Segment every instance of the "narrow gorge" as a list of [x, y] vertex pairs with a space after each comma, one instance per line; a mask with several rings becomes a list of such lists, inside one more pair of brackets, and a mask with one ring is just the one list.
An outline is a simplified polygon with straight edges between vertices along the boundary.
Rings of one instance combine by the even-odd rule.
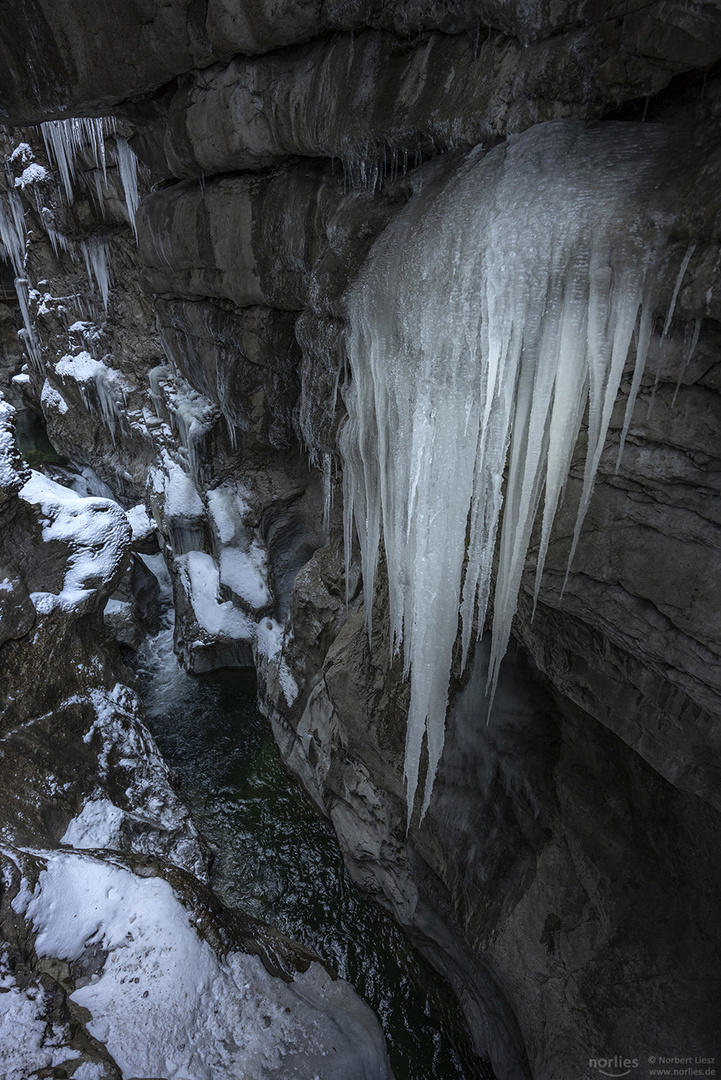
[[0, 1079], [108, 1080], [592, 1080], [601, 1076], [714, 1076], [721, 1067], [721, 508], [721, 10], [714, 0], [379, 0], [95, 0], [5, 0], [0, 22]]

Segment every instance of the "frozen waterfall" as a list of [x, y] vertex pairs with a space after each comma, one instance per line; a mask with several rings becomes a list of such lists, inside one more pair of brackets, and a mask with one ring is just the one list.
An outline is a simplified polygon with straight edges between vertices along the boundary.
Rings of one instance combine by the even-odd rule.
[[348, 298], [348, 351], [352, 380], [344, 395], [349, 415], [343, 431], [346, 560], [350, 560], [353, 520], [360, 540], [368, 630], [381, 536], [387, 564], [393, 654], [401, 651], [411, 686], [405, 764], [409, 825], [415, 801], [424, 733], [429, 754], [421, 818], [427, 809], [442, 750], [452, 656], [460, 625], [464, 665], [473, 633], [482, 634], [490, 595], [493, 563], [497, 558], [488, 693], [492, 698], [509, 637], [533, 525], [543, 500], [536, 582], [538, 590], [554, 517], [563, 493], [582, 420], [588, 409], [588, 448], [571, 558], [590, 499], [623, 369], [634, 337], [636, 374], [626, 408], [626, 435], [653, 327], [653, 290], [675, 206], [667, 175], [671, 130], [659, 126], [613, 123], [588, 127], [575, 122], [551, 122], [534, 128], [491, 151], [474, 150], [453, 173], [427, 186], [380, 236]]

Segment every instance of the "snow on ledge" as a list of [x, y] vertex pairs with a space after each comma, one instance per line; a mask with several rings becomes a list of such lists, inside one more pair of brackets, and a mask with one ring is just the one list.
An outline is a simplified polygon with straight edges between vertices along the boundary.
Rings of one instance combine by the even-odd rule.
[[333, 982], [321, 966], [314, 964], [290, 984], [269, 975], [257, 957], [233, 951], [222, 961], [192, 927], [190, 914], [163, 878], [134, 876], [127, 868], [88, 856], [65, 852], [51, 854], [31, 896], [24, 897], [24, 913], [37, 933], [37, 954], [78, 962], [89, 948], [106, 954], [102, 968], [71, 994], [71, 1000], [90, 1011], [89, 1032], [106, 1046], [125, 1076], [171, 1076], [177, 1080], [213, 1080], [273, 1078], [379, 1080], [390, 1076], [380, 1029], [370, 1011], [342, 981]]
[[107, 499], [84, 498], [33, 470], [30, 478], [21, 489], [20, 498], [39, 507], [42, 525], [42, 537], [44, 541], [58, 540], [67, 543], [70, 549], [61, 593], [46, 592], [34, 593], [30, 596], [38, 611], [44, 613], [57, 607], [70, 611], [87, 600], [115, 576], [126, 553], [131, 537], [131, 528], [124, 511], [115, 503]]
[[196, 619], [202, 630], [212, 637], [222, 637], [240, 640], [252, 640], [254, 636], [254, 622], [234, 605], [232, 601], [222, 601], [219, 592], [220, 581], [218, 565], [211, 555], [201, 551], [194, 550], [177, 557], [176, 561], [184, 589], [191, 602]]

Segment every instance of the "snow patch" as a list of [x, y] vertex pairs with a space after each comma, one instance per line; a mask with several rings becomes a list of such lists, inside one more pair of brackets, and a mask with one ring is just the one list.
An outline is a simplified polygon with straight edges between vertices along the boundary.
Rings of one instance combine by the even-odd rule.
[[114, 443], [116, 423], [122, 414], [127, 394], [130, 388], [120, 372], [107, 366], [104, 362], [93, 358], [86, 350], [75, 354], [65, 354], [55, 365], [55, 371], [65, 383], [70, 380], [76, 383], [86, 409], [91, 412], [97, 407]]
[[163, 472], [161, 476], [161, 481], [165, 495], [165, 503], [164, 508], [166, 517], [180, 519], [190, 519], [202, 517], [204, 513], [202, 500], [193, 481], [180, 465], [173, 461], [166, 450], [163, 455]]
[[67, 1025], [53, 1024], [47, 1019], [51, 1005], [43, 988], [32, 984], [21, 990], [9, 968], [7, 952], [0, 954], [0, 1072], [4, 1080], [25, 1080], [42, 1069], [49, 1069], [80, 1057], [80, 1053], [65, 1046], [71, 1036]]
[[[154, 877], [138, 877], [123, 867], [82, 855], [65, 852], [50, 854], [25, 911], [37, 934], [37, 953], [77, 962], [90, 947], [106, 955], [101, 971], [71, 995], [73, 1001], [90, 1011], [89, 1032], [106, 1046], [125, 1076], [171, 1076], [178, 1080], [225, 1080], [229, 1077], [297, 1077], [301, 1080], [331, 1074], [344, 1062], [344, 1075], [367, 1078], [387, 1076], [384, 1050], [371, 1012], [350, 998], [347, 984], [332, 981], [317, 963], [289, 984], [267, 974], [258, 957], [236, 952], [221, 960], [191, 925], [190, 913], [181, 905], [167, 881]], [[334, 1054], [332, 1062], [325, 1060], [332, 1042]]]
[[131, 532], [126, 516], [117, 504], [106, 499], [85, 499], [34, 470], [20, 492], [20, 498], [40, 508], [43, 541], [62, 541], [70, 545], [62, 589], [58, 595], [50, 592], [30, 594], [36, 609], [43, 614], [57, 605], [68, 612], [83, 603], [115, 576], [126, 554]]
[[80, 813], [69, 823], [61, 842], [74, 848], [97, 849], [118, 848], [122, 846], [119, 842], [120, 829], [125, 817], [124, 811], [106, 799], [88, 799], [84, 804]]
[[45, 379], [41, 393], [41, 404], [44, 409], [56, 409], [62, 414], [68, 413], [68, 404], [56, 388], [51, 385], [47, 379]]
[[256, 625], [256, 648], [258, 653], [273, 665], [276, 671], [279, 684], [289, 707], [293, 705], [298, 698], [299, 688], [287, 664], [282, 655], [284, 640], [283, 627], [274, 619], [266, 618]]
[[23, 189], [28, 186], [41, 182], [47, 179], [48, 174], [46, 169], [38, 163], [34, 162], [25, 168], [23, 172], [20, 176], [15, 178], [14, 186]]
[[156, 530], [156, 526], [143, 503], [139, 503], [127, 510], [126, 515], [131, 526], [132, 532], [132, 539], [134, 543], [142, 541], [151, 537]]
[[270, 602], [271, 594], [267, 584], [268, 569], [266, 552], [258, 543], [252, 543], [248, 552], [232, 547], [225, 547], [220, 552], [220, 582], [229, 588], [254, 611], [262, 610]]
[[175, 561], [178, 568], [183, 586], [190, 601], [199, 626], [212, 637], [224, 637], [234, 639], [252, 640], [254, 628], [252, 620], [235, 606], [232, 601], [222, 601], [219, 590], [220, 580], [218, 565], [211, 555], [201, 551], [194, 550], [177, 557]]

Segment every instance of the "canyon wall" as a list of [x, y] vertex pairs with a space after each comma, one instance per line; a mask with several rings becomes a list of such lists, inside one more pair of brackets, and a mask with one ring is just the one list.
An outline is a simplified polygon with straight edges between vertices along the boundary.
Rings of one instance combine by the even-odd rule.
[[[176, 647], [191, 671], [256, 663], [263, 702], [285, 759], [335, 826], [354, 878], [388, 908], [458, 991], [479, 1050], [503, 1078], [590, 1076], [588, 1060], [620, 1054], [644, 1076], [649, 1055], [715, 1055], [719, 1019], [719, 576], [718, 481], [721, 111], [721, 19], [711, 3], [387, 3], [208, 5], [173, 3], [151, 17], [131, 3], [87, 10], [39, 2], [4, 13], [0, 94], [5, 125], [6, 188], [21, 197], [28, 228], [24, 268], [34, 339], [20, 358], [9, 334], [3, 369], [18, 377], [7, 389], [43, 415], [54, 447], [129, 507], [144, 502], [159, 533], [176, 591]], [[535, 533], [494, 711], [485, 716], [486, 642], [480, 642], [465, 674], [455, 657], [445, 750], [427, 816], [407, 833], [403, 765], [408, 686], [390, 655], [384, 568], [376, 576], [372, 641], [365, 627], [356, 551], [345, 581], [337, 432], [344, 419], [346, 293], [381, 230], [425, 187], [453, 174], [479, 142], [488, 151], [541, 122], [569, 120], [668, 124], [681, 138], [660, 185], [677, 176], [654, 336], [620, 467], [614, 468], [633, 367], [624, 374], [592, 500], [565, 590], [563, 584], [583, 470], [583, 430], [551, 539], [539, 601], [533, 615]], [[100, 165], [88, 146], [79, 154], [73, 204], [61, 195], [35, 125], [47, 120], [111, 115], [103, 213], [97, 199]], [[114, 148], [126, 138], [140, 161], [136, 247]], [[106, 308], [89, 290], [81, 249], [102, 240], [113, 278]], [[12, 155], [24, 141], [33, 159]]]

